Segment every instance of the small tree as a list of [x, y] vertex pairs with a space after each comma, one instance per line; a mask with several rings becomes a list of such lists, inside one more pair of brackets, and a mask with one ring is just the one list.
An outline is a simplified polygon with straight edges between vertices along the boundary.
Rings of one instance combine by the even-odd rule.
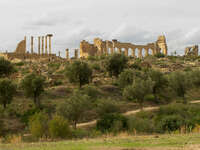
[[165, 77], [163, 73], [155, 70], [150, 70], [149, 75], [151, 79], [154, 83], [153, 88], [153, 94], [155, 98], [156, 101], [158, 101], [158, 96], [161, 91], [168, 86], [168, 81], [166, 77]]
[[119, 76], [118, 83], [119, 81], [119, 86], [123, 88], [129, 85], [133, 84], [134, 74], [135, 73], [131, 70], [126, 70], [122, 72]]
[[3, 79], [5, 80], [1, 80], [0, 83], [0, 102], [3, 106], [5, 110], [6, 107], [8, 103], [9, 105], [13, 99], [13, 97], [16, 91], [16, 86], [12, 83], [13, 82], [7, 79]]
[[29, 129], [32, 135], [36, 138], [40, 138], [44, 136], [47, 136], [48, 132], [48, 115], [42, 112], [38, 113], [37, 113], [32, 116], [29, 121]]
[[112, 77], [113, 76], [118, 77], [118, 76], [126, 67], [128, 62], [128, 58], [124, 55], [120, 54], [115, 54], [109, 57], [108, 58], [105, 63], [106, 70], [108, 71], [110, 76]]
[[140, 79], [136, 79], [133, 84], [133, 85], [126, 87], [123, 92], [123, 95], [126, 99], [134, 101], [134, 100], [140, 104], [141, 109], [143, 108], [143, 104], [146, 96], [151, 95], [153, 91], [153, 87], [154, 83], [151, 79], [144, 80]]
[[44, 77], [37, 75], [33, 73], [34, 74], [30, 74], [25, 77], [22, 81], [22, 87], [24, 91], [26, 96], [29, 97], [33, 98], [34, 104], [37, 106], [35, 107], [40, 107], [40, 98], [39, 100], [40, 95], [44, 92], [44, 84], [45, 80]]
[[63, 117], [59, 116], [54, 116], [52, 120], [49, 123], [49, 133], [52, 138], [65, 138], [70, 135], [70, 129], [67, 119], [66, 121]]
[[186, 73], [182, 72], [176, 72], [172, 73], [169, 77], [169, 84], [170, 86], [177, 95], [178, 96], [183, 98], [185, 104], [186, 102], [187, 104], [187, 100], [185, 99], [185, 95], [187, 91], [191, 86], [192, 85], [190, 81], [186, 75]]
[[74, 62], [65, 69], [66, 71], [66, 75], [68, 78], [70, 82], [75, 83], [79, 83], [79, 87], [81, 88], [84, 84], [89, 84], [92, 78], [92, 70], [88, 65], [87, 63], [80, 61], [76, 61]]
[[66, 118], [73, 124], [75, 130], [76, 128], [76, 126], [79, 120], [84, 117], [85, 114], [88, 110], [90, 106], [90, 104], [89, 97], [87, 95], [83, 95], [79, 92], [81, 91], [75, 91], [72, 97], [66, 100], [65, 103], [58, 106], [57, 109], [58, 114]]
[[15, 70], [13, 64], [9, 61], [5, 59], [2, 57], [0, 57], [0, 77], [4, 77], [8, 76], [14, 72]]

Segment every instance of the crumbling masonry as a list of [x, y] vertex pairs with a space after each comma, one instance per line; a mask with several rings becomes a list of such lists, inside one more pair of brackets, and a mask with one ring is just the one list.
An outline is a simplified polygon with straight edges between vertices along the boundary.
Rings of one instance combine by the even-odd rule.
[[[122, 50], [127, 57], [131, 51], [131, 57], [137, 57], [136, 54], [136, 52], [139, 58], [140, 58], [148, 56], [150, 53], [150, 51], [152, 55], [154, 55], [158, 53], [162, 53], [167, 56], [168, 50], [165, 36], [159, 36], [157, 41], [153, 43], [149, 43], [146, 45], [137, 45], [130, 43], [122, 43], [117, 40], [108, 41], [104, 41], [98, 38], [94, 39], [94, 44], [91, 44], [84, 40], [80, 43], [80, 57], [82, 58], [86, 58], [89, 56], [97, 56], [105, 54], [105, 55], [109, 54], [113, 54], [115, 52], [122, 53]], [[144, 51], [144, 55], [143, 57], [143, 53]]]

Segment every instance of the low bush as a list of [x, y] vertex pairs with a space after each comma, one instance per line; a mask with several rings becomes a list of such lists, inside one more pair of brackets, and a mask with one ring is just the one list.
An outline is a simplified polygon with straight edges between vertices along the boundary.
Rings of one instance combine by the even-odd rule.
[[33, 137], [38, 138], [36, 139], [41, 138], [45, 136], [47, 137], [48, 133], [48, 117], [45, 113], [41, 112], [39, 113], [37, 113], [30, 118], [29, 123], [29, 129]]
[[68, 121], [63, 118], [64, 117], [58, 116], [54, 116], [52, 120], [50, 121], [48, 125], [49, 125], [49, 133], [52, 139], [53, 138], [63, 138], [70, 137], [71, 132], [70, 129]]
[[111, 113], [109, 114], [105, 114], [98, 120], [96, 125], [97, 129], [98, 130], [104, 133], [107, 132], [116, 132], [114, 133], [121, 131], [126, 130], [128, 125], [127, 124], [127, 118], [119, 114], [115, 114]]

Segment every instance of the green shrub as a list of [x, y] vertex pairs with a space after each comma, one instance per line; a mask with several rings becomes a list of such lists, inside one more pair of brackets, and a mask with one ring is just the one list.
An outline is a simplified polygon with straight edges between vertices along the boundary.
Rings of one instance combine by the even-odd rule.
[[98, 98], [99, 94], [100, 96], [100, 93], [97, 89], [96, 87], [88, 85], [84, 86], [84, 87], [82, 91], [84, 95], [85, 94], [91, 98], [91, 99], [95, 99]]
[[37, 113], [30, 118], [29, 123], [29, 129], [33, 137], [38, 138], [40, 138], [48, 135], [48, 117], [45, 113], [41, 112], [39, 113]]
[[55, 80], [53, 83], [54, 86], [58, 86], [63, 84], [62, 81], [63, 80]]
[[155, 57], [160, 58], [162, 58], [166, 56], [162, 53], [158, 53], [154, 55]]
[[118, 83], [119, 81], [119, 86], [123, 88], [127, 86], [132, 84], [133, 83], [134, 73], [132, 70], [126, 70], [122, 72], [119, 76]]
[[16, 66], [24, 66], [25, 64], [25, 63], [21, 61], [22, 62], [15, 63]]
[[69, 124], [68, 121], [63, 118], [64, 117], [58, 116], [54, 116], [52, 120], [49, 123], [49, 133], [52, 138], [64, 138], [69, 137], [71, 133], [70, 130]]
[[102, 116], [101, 117], [97, 122], [96, 126], [97, 128], [97, 130], [99, 130], [104, 133], [105, 132], [117, 132], [127, 129], [127, 118], [119, 114], [115, 114], [111, 113], [113, 114], [109, 113], [111, 114], [105, 114]]
[[30, 109], [29, 109], [26, 111], [21, 115], [20, 114], [20, 118], [21, 122], [22, 122], [26, 125], [28, 125], [30, 118], [35, 114], [40, 112], [40, 109], [36, 108], [32, 108]]
[[101, 67], [100, 67], [99, 63], [92, 63], [91, 66], [91, 68], [97, 71], [101, 71]]
[[129, 117], [128, 120], [128, 131], [131, 133], [133, 133], [135, 130], [140, 133], [152, 133], [154, 130], [154, 126], [152, 120], [148, 118], [141, 118], [133, 116], [134, 117]]

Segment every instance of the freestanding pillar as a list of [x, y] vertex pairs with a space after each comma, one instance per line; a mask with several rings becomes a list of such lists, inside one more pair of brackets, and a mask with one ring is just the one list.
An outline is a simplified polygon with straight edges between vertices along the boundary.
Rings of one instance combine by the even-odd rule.
[[125, 56], [129, 57], [128, 56], [128, 48], [125, 48]]
[[75, 58], [78, 59], [78, 49], [75, 49]]
[[49, 54], [51, 54], [51, 36], [49, 36]]
[[59, 50], [59, 57], [61, 57], [61, 52]]
[[42, 51], [42, 56], [44, 53], [44, 36], [42, 36], [42, 49], [41, 47]]
[[33, 42], [34, 38], [35, 37], [31, 36], [31, 52], [33, 55]]
[[40, 50], [41, 46], [40, 41], [41, 37], [38, 37], [38, 53], [40, 56]]
[[47, 36], [45, 36], [45, 54], [47, 55], [48, 54], [47, 47], [47, 39], [48, 41]]
[[66, 49], [66, 59], [69, 59], [69, 49]]

